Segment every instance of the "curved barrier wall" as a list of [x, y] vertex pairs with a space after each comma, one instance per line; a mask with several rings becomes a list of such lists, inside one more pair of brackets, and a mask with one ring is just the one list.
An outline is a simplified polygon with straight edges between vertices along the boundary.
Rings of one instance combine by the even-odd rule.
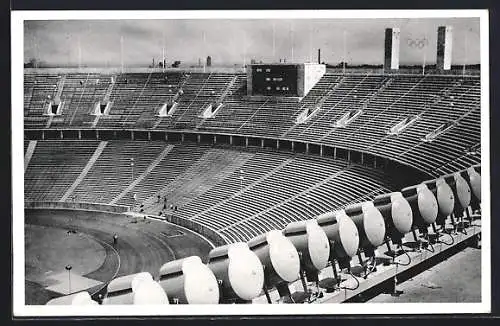
[[173, 224], [179, 225], [202, 235], [209, 239], [215, 246], [220, 246], [224, 245], [228, 243], [225, 238], [214, 230], [192, 220], [187, 219], [176, 216], [170, 215], [163, 216], [161, 217], [157, 216], [147, 215], [148, 217], [160, 220], [164, 220]]
[[[40, 209], [85, 210], [105, 212], [116, 213], [125, 213], [130, 211], [130, 207], [119, 205], [112, 205], [93, 203], [65, 202], [45, 202], [25, 201], [25, 209]], [[198, 223], [194, 221], [175, 216], [169, 215], [162, 217], [147, 215], [148, 217], [169, 222], [186, 228], [202, 235], [207, 238], [216, 246], [221, 246], [227, 244], [225, 238], [212, 229]]]
[[82, 210], [87, 210], [96, 211], [118, 213], [122, 213], [127, 212], [131, 209], [127, 206], [117, 205], [112, 205], [92, 203], [68, 202], [45, 202], [25, 201], [25, 209], [59, 209]]

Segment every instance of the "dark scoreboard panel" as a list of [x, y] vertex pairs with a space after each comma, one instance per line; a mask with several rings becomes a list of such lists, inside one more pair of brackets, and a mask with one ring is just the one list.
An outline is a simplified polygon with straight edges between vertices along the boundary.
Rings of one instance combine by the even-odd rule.
[[278, 65], [252, 65], [252, 95], [279, 96], [298, 96], [298, 91], [297, 87], [298, 81], [298, 71], [299, 67], [296, 65], [284, 65], [282, 64]]

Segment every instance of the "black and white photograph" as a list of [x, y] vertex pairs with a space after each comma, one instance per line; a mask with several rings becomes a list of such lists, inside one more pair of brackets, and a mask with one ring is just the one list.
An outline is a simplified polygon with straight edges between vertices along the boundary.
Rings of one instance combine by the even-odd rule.
[[485, 313], [491, 310], [489, 116], [488, 10], [358, 10], [200, 11], [87, 11], [12, 11], [12, 36], [13, 296], [14, 316], [127, 316], [222, 315]]

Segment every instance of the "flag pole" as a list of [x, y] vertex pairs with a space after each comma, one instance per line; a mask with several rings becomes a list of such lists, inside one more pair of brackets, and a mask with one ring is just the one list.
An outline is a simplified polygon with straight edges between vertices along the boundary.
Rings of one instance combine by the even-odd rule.
[[277, 61], [276, 60], [275, 55], [275, 23], [273, 20], [272, 29], [273, 34], [272, 37], [272, 42], [273, 40], [272, 47], [272, 52], [273, 62]]
[[426, 56], [427, 40], [427, 33], [425, 33], [425, 37], [424, 38], [426, 42], [425, 44], [424, 42], [423, 51], [424, 49], [423, 58], [423, 65], [422, 74], [425, 75], [426, 60]]
[[37, 40], [35, 32], [33, 35], [34, 43], [34, 48], [35, 64], [35, 68], [38, 68], [38, 62], [40, 61], [39, 54], [39, 50]]
[[123, 45], [124, 41], [123, 39], [123, 35], [121, 35], [120, 38], [120, 50], [121, 56], [120, 54], [121, 60], [121, 73], [125, 72], [124, 71], [124, 67], [123, 50]]
[[79, 35], [78, 38], [78, 67], [80, 70], [81, 66], [81, 61], [82, 57], [81, 48], [81, 40]]
[[346, 64], [346, 32], [344, 29], [343, 34], [343, 74], [345, 74]]
[[291, 24], [290, 30], [291, 28], [291, 58], [292, 64], [294, 61], [294, 30], [293, 21]]
[[465, 75], [466, 69], [466, 65], [468, 54], [468, 34], [466, 29], [465, 34], [465, 52], [465, 56], [463, 66], [463, 70], [462, 74]]
[[243, 70], [246, 71], [246, 35], [244, 32], [243, 37], [243, 52], [244, 50], [243, 57]]
[[205, 74], [206, 70], [206, 48], [205, 35], [205, 31], [203, 31], [202, 34], [203, 41], [204, 57], [202, 60], [203, 64], [203, 71]]
[[162, 36], [162, 44], [163, 42], [162, 47], [162, 69], [164, 73], [165, 71], [165, 34], [163, 31]]

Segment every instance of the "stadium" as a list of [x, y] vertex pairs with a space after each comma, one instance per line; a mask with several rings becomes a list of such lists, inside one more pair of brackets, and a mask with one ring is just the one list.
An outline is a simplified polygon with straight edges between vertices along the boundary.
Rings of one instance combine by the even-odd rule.
[[[215, 65], [216, 52], [194, 67], [163, 57], [147, 67], [101, 67], [41, 67], [31, 61], [23, 72], [24, 108], [25, 305], [245, 304], [376, 302], [481, 302], [481, 65], [453, 63], [454, 25], [440, 25], [429, 39], [403, 39], [404, 27], [387, 26], [377, 32], [382, 36], [380, 65], [371, 66], [325, 63], [320, 47], [314, 49], [315, 60], [252, 61], [236, 68]], [[436, 61], [408, 67], [400, 64], [400, 49], [412, 42], [425, 44], [435, 55]], [[406, 286], [416, 279], [427, 287], [416, 291]]]

